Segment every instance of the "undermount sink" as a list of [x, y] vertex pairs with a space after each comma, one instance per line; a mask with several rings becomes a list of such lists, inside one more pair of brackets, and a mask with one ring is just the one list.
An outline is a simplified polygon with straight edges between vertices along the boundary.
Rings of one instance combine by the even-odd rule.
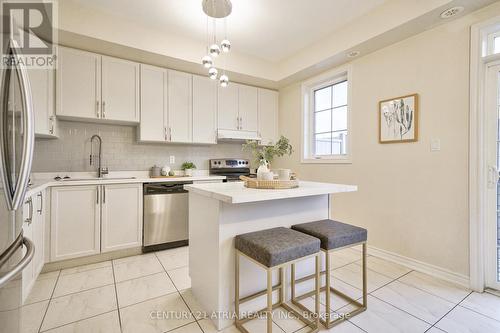
[[100, 177], [102, 178], [96, 177], [91, 177], [87, 178], [76, 178], [60, 179], [60, 181], [68, 182], [69, 181], [87, 181], [106, 180], [127, 180], [136, 179], [136, 177]]

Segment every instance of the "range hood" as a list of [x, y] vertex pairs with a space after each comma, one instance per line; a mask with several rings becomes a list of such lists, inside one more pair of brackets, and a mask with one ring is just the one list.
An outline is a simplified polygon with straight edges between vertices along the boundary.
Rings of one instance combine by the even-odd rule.
[[258, 132], [254, 131], [229, 130], [223, 130], [219, 129], [217, 133], [218, 139], [219, 140], [228, 140], [238, 141], [255, 140], [260, 141], [261, 139]]

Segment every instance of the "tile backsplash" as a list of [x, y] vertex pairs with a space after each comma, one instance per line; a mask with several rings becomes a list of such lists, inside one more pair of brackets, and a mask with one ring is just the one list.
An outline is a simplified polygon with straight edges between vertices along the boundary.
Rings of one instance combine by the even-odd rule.
[[200, 169], [208, 169], [208, 158], [249, 158], [250, 156], [241, 150], [241, 143], [220, 143], [216, 145], [194, 145], [137, 143], [136, 126], [125, 126], [63, 121], [59, 121], [59, 139], [37, 139], [35, 143], [35, 154], [33, 164], [33, 172], [70, 172], [93, 171], [95, 167], [89, 165], [90, 145], [90, 139], [92, 135], [99, 134], [103, 139], [102, 158], [102, 165], [109, 167], [111, 171], [132, 170], [144, 171], [148, 170], [155, 164], [159, 166], [170, 165], [170, 156], [175, 156], [175, 163], [170, 166], [175, 169], [179, 169], [181, 164], [186, 161], [192, 161]]

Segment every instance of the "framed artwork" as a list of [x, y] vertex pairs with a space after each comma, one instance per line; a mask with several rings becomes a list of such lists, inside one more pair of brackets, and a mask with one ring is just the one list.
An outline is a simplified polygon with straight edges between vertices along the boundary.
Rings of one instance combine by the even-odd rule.
[[379, 143], [391, 143], [414, 142], [418, 140], [418, 94], [413, 94], [411, 95], [403, 96], [381, 101], [379, 103]]

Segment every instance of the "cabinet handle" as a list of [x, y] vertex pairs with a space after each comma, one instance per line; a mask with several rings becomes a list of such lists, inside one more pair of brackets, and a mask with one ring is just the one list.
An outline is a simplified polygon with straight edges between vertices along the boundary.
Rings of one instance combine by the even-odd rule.
[[168, 134], [167, 130], [168, 132], [166, 125], [164, 128], [164, 140], [167, 141], [168, 141]]
[[96, 112], [97, 118], [100, 118], [99, 105], [100, 104], [99, 101], [96, 101]]
[[103, 196], [103, 202], [101, 203], [105, 204], [106, 202], [106, 188], [104, 185], [102, 188], [103, 193], [102, 198]]
[[172, 129], [173, 128], [169, 127], [169, 141], [172, 141]]
[[238, 115], [237, 120], [237, 127], [238, 131], [240, 128], [240, 124], [239, 119], [240, 119]]
[[31, 225], [33, 217], [33, 204], [31, 196], [30, 198], [28, 198], [26, 202], [29, 206], [29, 217], [25, 219], [25, 222], [29, 225]]
[[40, 215], [42, 215], [43, 209], [43, 197], [42, 193], [38, 193], [37, 195], [40, 199], [40, 209], [37, 210], [37, 213]]
[[106, 118], [105, 108], [106, 104], [104, 100], [102, 103], [102, 118]]
[[49, 132], [50, 134], [54, 134], [54, 116], [52, 116], [48, 119], [50, 119], [51, 124]]
[[243, 129], [242, 122], [243, 121], [241, 115], [240, 117], [240, 128], [238, 129], [242, 130]]
[[99, 202], [99, 187], [97, 187], [96, 198], [96, 203], [98, 206]]

